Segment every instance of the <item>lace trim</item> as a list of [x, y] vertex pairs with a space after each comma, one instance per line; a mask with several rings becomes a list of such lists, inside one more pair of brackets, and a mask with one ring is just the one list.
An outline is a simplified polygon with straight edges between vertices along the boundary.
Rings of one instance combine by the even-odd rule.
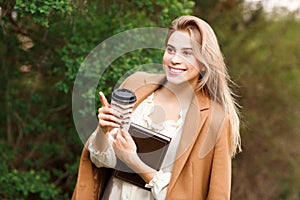
[[99, 168], [101, 167], [114, 168], [116, 165], [116, 158], [113, 147], [112, 146], [110, 141], [107, 150], [103, 152], [101, 152], [94, 148], [94, 145], [93, 145], [95, 137], [95, 135], [94, 133], [91, 137], [88, 147], [88, 149], [90, 153], [90, 158], [93, 163]]
[[163, 189], [167, 187], [170, 181], [171, 177], [171, 172], [164, 172], [161, 170], [159, 171], [158, 171], [151, 181], [147, 184], [145, 184], [146, 189], [147, 188], [151, 188], [151, 190], [154, 196], [158, 195]]
[[154, 93], [152, 93], [143, 103], [145, 104], [143, 109], [143, 120], [147, 127], [148, 128], [152, 129], [152, 130], [160, 132], [166, 129], [176, 130], [182, 123], [183, 121], [183, 115], [185, 115], [187, 110], [187, 109], [181, 111], [179, 115], [179, 119], [177, 120], [167, 120], [161, 123], [154, 123], [151, 118], [150, 116], [154, 109], [155, 104], [154, 104], [153, 100], [154, 96]]

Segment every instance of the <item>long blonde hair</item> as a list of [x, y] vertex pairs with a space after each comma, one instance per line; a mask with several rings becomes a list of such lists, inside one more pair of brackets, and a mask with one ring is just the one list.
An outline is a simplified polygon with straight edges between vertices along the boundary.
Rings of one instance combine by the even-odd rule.
[[167, 43], [171, 35], [176, 31], [187, 31], [191, 37], [193, 52], [196, 57], [206, 68], [204, 75], [202, 74], [198, 84], [198, 89], [208, 92], [213, 100], [220, 104], [223, 108], [230, 121], [232, 144], [232, 156], [241, 151], [240, 124], [238, 109], [238, 105], [233, 97], [234, 95], [228, 83], [233, 83], [230, 78], [227, 72], [227, 68], [215, 34], [213, 30], [208, 23], [197, 17], [193, 16], [181, 16], [174, 20], [173, 21], [169, 29], [165, 42]]

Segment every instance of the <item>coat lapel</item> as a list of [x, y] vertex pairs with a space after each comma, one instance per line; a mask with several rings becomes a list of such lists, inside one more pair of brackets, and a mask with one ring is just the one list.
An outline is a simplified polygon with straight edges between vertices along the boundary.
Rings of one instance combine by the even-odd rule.
[[168, 188], [168, 192], [171, 192], [179, 176], [193, 149], [195, 143], [204, 124], [208, 117], [207, 109], [209, 108], [210, 101], [209, 103], [209, 98], [205, 95], [198, 93], [193, 99], [187, 112], [182, 132], [180, 143], [177, 152], [176, 160], [172, 172], [172, 176]]

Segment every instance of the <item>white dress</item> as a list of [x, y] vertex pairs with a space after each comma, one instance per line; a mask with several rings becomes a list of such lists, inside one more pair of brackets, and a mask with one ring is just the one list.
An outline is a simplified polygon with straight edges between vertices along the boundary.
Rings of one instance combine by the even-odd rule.
[[[146, 187], [151, 188], [151, 191], [146, 190], [127, 182], [121, 180], [112, 176], [108, 184], [104, 193], [103, 200], [120, 200], [134, 200], [138, 199], [149, 200], [155, 200], [153, 199], [161, 200], [165, 199], [168, 185], [170, 180], [173, 166], [176, 156], [177, 148], [179, 144], [183, 124], [187, 109], [181, 111], [179, 119], [177, 121], [173, 120], [167, 120], [159, 124], [154, 124], [149, 116], [153, 112], [154, 106], [153, 99], [154, 93], [153, 93], [145, 99], [133, 112], [131, 117], [131, 121], [142, 126], [152, 129], [160, 133], [172, 138], [171, 142], [162, 165], [161, 169], [147, 185], [146, 183]], [[98, 152], [93, 146], [93, 144], [95, 133], [93, 133], [88, 149], [89, 149], [91, 161], [98, 167], [114, 168], [117, 160], [112, 146], [112, 140], [109, 140], [109, 146], [105, 152]], [[110, 134], [112, 134], [117, 130], [112, 130]]]

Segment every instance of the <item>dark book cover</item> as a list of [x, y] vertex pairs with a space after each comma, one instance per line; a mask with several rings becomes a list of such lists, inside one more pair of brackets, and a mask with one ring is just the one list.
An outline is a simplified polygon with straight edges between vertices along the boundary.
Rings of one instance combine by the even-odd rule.
[[[161, 166], [169, 145], [171, 138], [136, 124], [132, 123], [131, 124], [128, 131], [132, 137], [136, 144], [137, 148], [137, 152], [141, 160], [146, 164], [155, 170], [159, 170]], [[148, 190], [151, 190], [145, 187], [146, 182], [136, 173], [132, 170], [124, 163], [118, 159], [115, 171], [114, 176], [118, 178]]]

